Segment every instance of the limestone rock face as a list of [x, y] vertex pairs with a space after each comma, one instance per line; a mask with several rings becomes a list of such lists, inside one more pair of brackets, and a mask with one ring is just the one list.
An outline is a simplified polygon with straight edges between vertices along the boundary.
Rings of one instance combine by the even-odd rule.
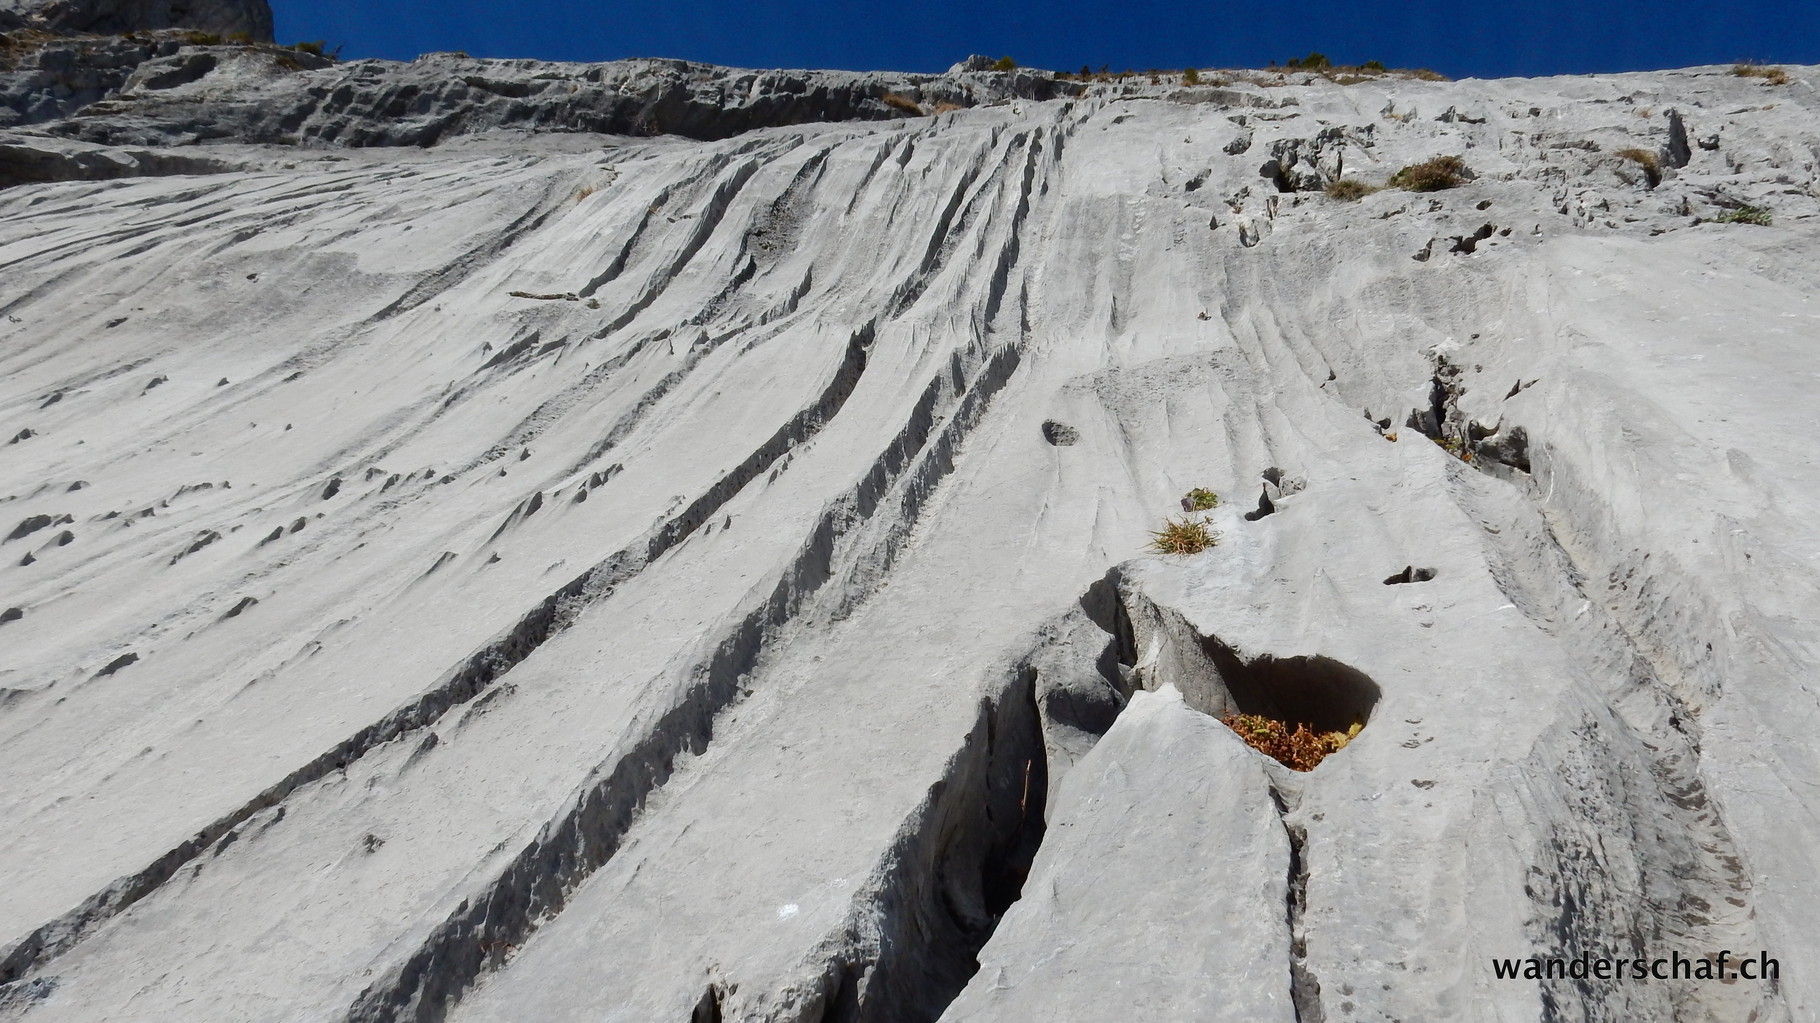
[[243, 33], [255, 42], [272, 42], [273, 18], [267, 0], [5, 0], [0, 12], [18, 24], [40, 27], [51, 32], [109, 34], [180, 28], [225, 35]]
[[176, 38], [155, 39], [99, 36], [45, 39], [13, 58], [11, 68], [0, 69], [0, 127], [12, 127], [62, 119], [115, 94], [141, 65], [155, 57], [175, 55], [183, 44]]
[[748, 71], [666, 60], [640, 60], [591, 65], [473, 59], [451, 54], [431, 55], [409, 63], [359, 61], [342, 64], [271, 47], [186, 47], [146, 61], [98, 108], [44, 126], [48, 133], [104, 144], [175, 145], [206, 141], [314, 143], [360, 146], [426, 146], [451, 137], [502, 128], [718, 140], [762, 127], [835, 121], [905, 119], [917, 111], [1055, 98], [1080, 90], [1078, 85], [1029, 72], [933, 75], [862, 74], [836, 71]]
[[[907, 75], [725, 69], [676, 62], [318, 61], [285, 50], [178, 42], [131, 62], [102, 99], [44, 108], [29, 84], [0, 152], [0, 1020], [867, 1022], [1151, 1019], [1805, 1022], [1820, 1016], [1819, 770], [1820, 469], [1809, 451], [1820, 359], [1818, 70], [1790, 67], [1785, 86], [1712, 68], [1526, 82], [1207, 72], [1207, 84], [1063, 81], [1036, 71]], [[1777, 982], [1497, 977], [1496, 959], [1718, 957], [1775, 957]], [[1258, 716], [1302, 726], [1331, 753], [1304, 772], [1262, 754]], [[1435, 157], [1459, 157], [1458, 187], [1422, 192], [1377, 187]], [[1158, 554], [1154, 534], [1188, 517], [1203, 550]]]

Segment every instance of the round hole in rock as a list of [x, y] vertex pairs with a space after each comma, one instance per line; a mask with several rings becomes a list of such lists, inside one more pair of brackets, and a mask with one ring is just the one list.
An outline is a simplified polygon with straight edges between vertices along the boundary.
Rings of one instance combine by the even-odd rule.
[[[1132, 628], [1134, 650], [1145, 651], [1138, 668], [1139, 684], [1146, 690], [1173, 683], [1190, 707], [1226, 722], [1251, 746], [1298, 770], [1311, 769], [1320, 757], [1344, 747], [1366, 727], [1382, 692], [1376, 682], [1359, 669], [1322, 654], [1279, 655], [1272, 653], [1244, 654], [1217, 638], [1203, 635], [1179, 613], [1124, 590], [1120, 593]], [[1303, 755], [1316, 743], [1324, 748], [1313, 757]], [[1300, 751], [1295, 757], [1287, 755], [1292, 744]]]
[[1266, 654], [1247, 660], [1214, 639], [1204, 643], [1230, 699], [1228, 710], [1270, 718], [1292, 726], [1305, 725], [1315, 732], [1348, 732], [1356, 725], [1363, 728], [1382, 693], [1378, 685], [1361, 671], [1324, 655], [1300, 655], [1281, 658]]
[[1436, 577], [1436, 570], [1432, 568], [1417, 568], [1413, 566], [1407, 566], [1400, 572], [1384, 579], [1384, 585], [1391, 585], [1417, 583], [1431, 581]]

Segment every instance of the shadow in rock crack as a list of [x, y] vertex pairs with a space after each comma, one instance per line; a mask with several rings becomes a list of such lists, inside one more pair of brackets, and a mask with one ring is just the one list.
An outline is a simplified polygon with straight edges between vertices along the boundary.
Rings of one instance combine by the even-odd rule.
[[1045, 831], [1044, 809], [1049, 781], [1032, 667], [1021, 663], [1011, 671], [1003, 691], [982, 701], [977, 720], [941, 778], [933, 784], [918, 814], [906, 826], [884, 862], [880, 887], [851, 923], [845, 949], [826, 964], [819, 995], [799, 1017], [807, 1023], [927, 1023], [937, 1019], [978, 970], [977, 954], [1019, 894]]
[[1230, 714], [1257, 715], [1320, 732], [1340, 732], [1367, 724], [1382, 691], [1375, 681], [1359, 670], [1325, 655], [1280, 656], [1269, 653], [1246, 656], [1217, 637], [1203, 635], [1176, 611], [1156, 605], [1138, 593], [1126, 589], [1122, 596], [1140, 656], [1135, 671], [1140, 687], [1150, 689], [1174, 683], [1189, 706], [1217, 718]]
[[1002, 671], [997, 689], [982, 699], [975, 724], [883, 861], [872, 896], [856, 904], [841, 950], [826, 963], [819, 992], [799, 1018], [809, 1023], [925, 1023], [938, 1019], [980, 968], [977, 957], [1008, 909], [1017, 901], [1046, 832], [1049, 794], [1061, 775], [1112, 723], [1125, 703], [1124, 678], [1129, 673], [1130, 631], [1117, 598], [1116, 577], [1110, 574], [1087, 591], [1073, 608], [1042, 626], [1030, 651]]
[[[938, 1019], [979, 970], [978, 955], [1021, 892], [1046, 833], [1049, 795], [1067, 772], [1115, 722], [1134, 690], [1173, 682], [1193, 708], [1217, 716], [1229, 711], [1270, 716], [1331, 732], [1366, 723], [1381, 694], [1378, 685], [1358, 670], [1326, 656], [1245, 656], [1217, 638], [1201, 635], [1177, 613], [1154, 604], [1123, 582], [1116, 568], [1087, 589], [1074, 607], [1042, 626], [1028, 652], [1001, 670], [999, 684], [982, 699], [976, 723], [882, 861], [822, 969], [818, 988], [792, 1019], [798, 1023], [926, 1023]], [[1292, 996], [1303, 1023], [1317, 1023], [1323, 1017], [1319, 981], [1307, 968], [1303, 941], [1307, 834], [1290, 805], [1301, 788], [1284, 780], [1271, 789], [1291, 844], [1286, 920], [1292, 939]], [[713, 1007], [697, 1009], [696, 1020], [712, 1019]]]

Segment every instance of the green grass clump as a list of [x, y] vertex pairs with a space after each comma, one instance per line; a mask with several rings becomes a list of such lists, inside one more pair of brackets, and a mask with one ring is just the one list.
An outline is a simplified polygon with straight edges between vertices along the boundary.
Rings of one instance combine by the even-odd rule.
[[1001, 56], [992, 66], [993, 71], [1008, 72], [1016, 70], [1019, 66], [1013, 58], [1008, 56]]
[[1307, 57], [1296, 59], [1291, 59], [1285, 63], [1284, 68], [1291, 70], [1319, 71], [1333, 68], [1332, 62], [1327, 56], [1318, 52], [1311, 52]]
[[1454, 188], [1466, 183], [1470, 172], [1463, 159], [1457, 156], [1440, 156], [1421, 163], [1403, 167], [1390, 177], [1388, 186], [1416, 192], [1430, 192]]
[[1714, 222], [1745, 224], [1759, 226], [1771, 226], [1772, 216], [1768, 210], [1761, 207], [1745, 205], [1738, 208], [1725, 211], [1714, 218]]
[[1184, 505], [1191, 511], [1206, 511], [1216, 508], [1219, 503], [1218, 495], [1209, 489], [1197, 487], [1191, 490], [1184, 498]]
[[1166, 520], [1163, 529], [1153, 532], [1148, 548], [1157, 553], [1184, 555], [1199, 553], [1218, 544], [1219, 537], [1206, 518], [1185, 517], [1179, 520]]

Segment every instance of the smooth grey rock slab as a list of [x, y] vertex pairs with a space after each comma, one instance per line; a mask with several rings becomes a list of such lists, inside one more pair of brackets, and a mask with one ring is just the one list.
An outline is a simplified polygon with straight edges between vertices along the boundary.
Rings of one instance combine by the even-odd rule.
[[1137, 694], [1111, 730], [1069, 773], [1059, 792], [1046, 839], [1019, 899], [980, 954], [980, 971], [942, 1017], [945, 1022], [1100, 1021], [1131, 1016], [1157, 1021], [1225, 1019], [1288, 1023], [1296, 1019], [1289, 966], [1290, 936], [1285, 910], [1291, 848], [1260, 759], [1220, 722], [1188, 707], [1173, 686]]

